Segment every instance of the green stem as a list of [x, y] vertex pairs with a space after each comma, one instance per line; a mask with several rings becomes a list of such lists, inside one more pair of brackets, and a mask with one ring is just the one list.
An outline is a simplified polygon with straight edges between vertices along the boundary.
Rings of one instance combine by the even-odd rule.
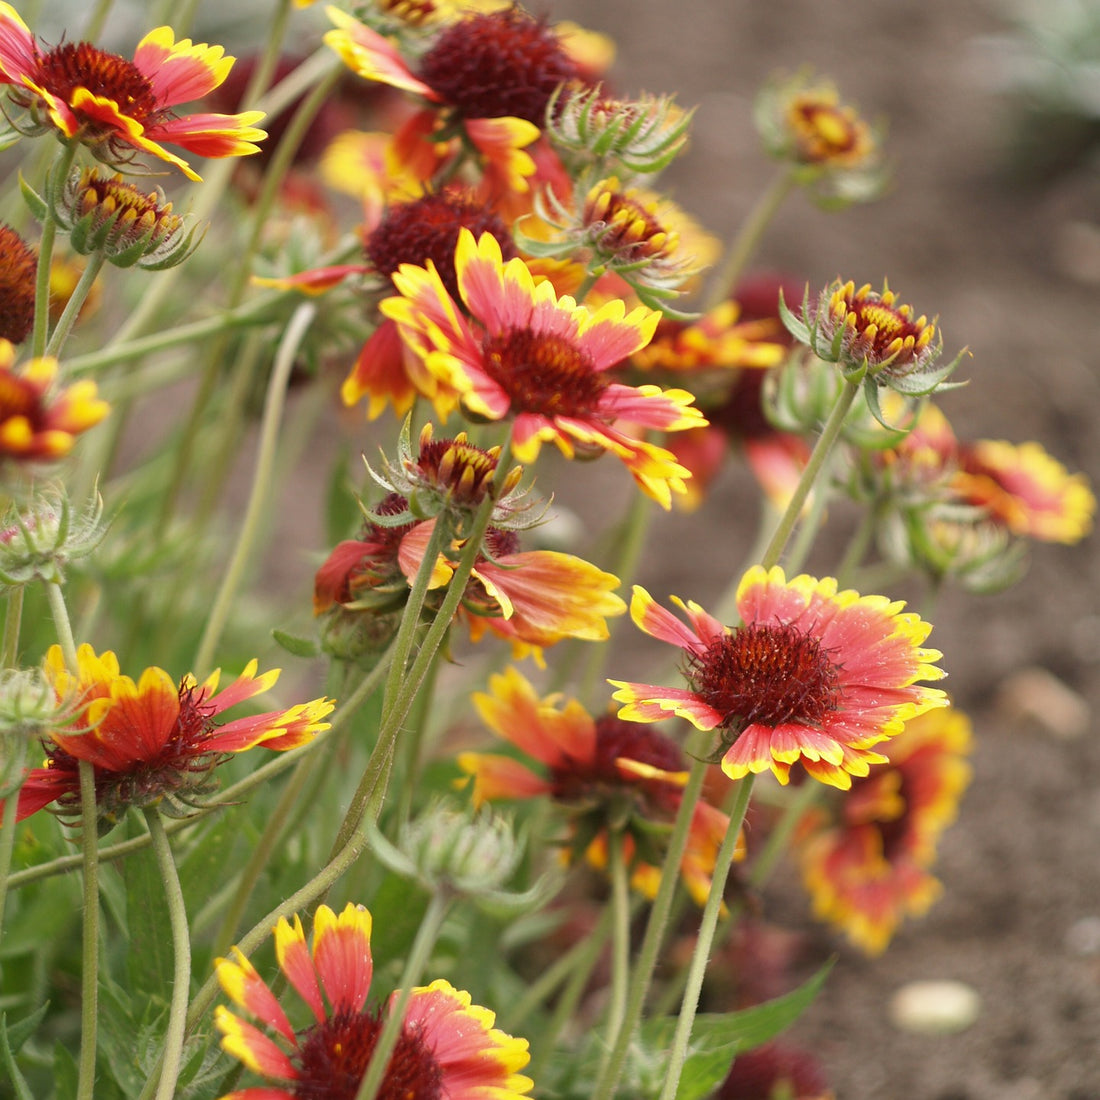
[[439, 663], [435, 661], [429, 668], [423, 685], [415, 698], [413, 715], [408, 727], [403, 747], [403, 772], [400, 777], [398, 810], [395, 823], [395, 828], [408, 821], [412, 814], [414, 797], [420, 788], [418, 780], [425, 739], [433, 706]]
[[625, 1015], [630, 971], [630, 920], [629, 887], [622, 832], [616, 831], [609, 836], [608, 855], [611, 884], [612, 939], [611, 982], [607, 1016], [607, 1030], [608, 1042], [605, 1051], [605, 1059], [610, 1057], [614, 1039], [621, 1031]]
[[[610, 907], [604, 907], [599, 922], [587, 937], [579, 940], [564, 954], [560, 956], [525, 988], [520, 998], [508, 1013], [508, 1026], [517, 1029], [535, 1009], [548, 999], [556, 988], [577, 972], [587, 980], [610, 934], [613, 915]], [[547, 1028], [540, 1028], [540, 1044], [542, 1057], [547, 1057], [552, 1047], [557, 1031]], [[533, 1054], [532, 1066], [539, 1055]], [[565, 1018], [572, 1015], [571, 1009]], [[529, 1068], [529, 1076], [534, 1070]]]
[[74, 676], [79, 677], [77, 652], [70, 621], [60, 585], [55, 582], [46, 582], [44, 585], [62, 653], [67, 667]]
[[375, 1100], [383, 1082], [388, 1065], [401, 1033], [410, 996], [425, 970], [450, 905], [449, 899], [440, 892], [435, 892], [431, 896], [401, 976], [399, 990], [389, 1007], [385, 1023], [372, 1051], [370, 1061], [355, 1096], [355, 1100]]
[[13, 668], [18, 660], [22, 612], [24, 600], [24, 587], [18, 586], [9, 590], [5, 611], [5, 619], [2, 646], [0, 653], [0, 669]]
[[716, 927], [721, 911], [725, 886], [752, 791], [754, 776], [748, 775], [739, 782], [737, 799], [730, 816], [730, 821], [716, 860], [709, 894], [704, 910], [688, 975], [687, 983], [671, 1051], [664, 1084], [659, 1100], [674, 1100], [681, 1076]]
[[[18, 807], [18, 790], [13, 790], [4, 801], [2, 819], [0, 823], [0, 930], [2, 930], [16, 830], [16, 819]], [[19, 765], [21, 770], [25, 760], [25, 752]], [[12, 760], [5, 763], [10, 767]]]
[[[51, 201], [48, 205], [41, 232], [36, 277], [35, 311], [31, 352], [34, 357], [45, 355], [49, 326], [50, 277], [54, 241], [57, 225]], [[76, 155], [78, 142], [66, 142], [62, 147], [49, 171], [49, 185], [52, 189], [53, 180], [63, 181], [68, 174]]]
[[298, 348], [316, 313], [316, 306], [305, 302], [294, 312], [278, 349], [266, 397], [252, 489], [233, 555], [225, 571], [196, 654], [194, 668], [200, 676], [210, 667], [218, 643], [232, 610], [233, 601], [247, 565], [268, 497], [288, 383]]
[[705, 309], [714, 308], [730, 297], [737, 285], [749, 260], [756, 250], [768, 226], [795, 184], [794, 172], [788, 169], [780, 173], [760, 197], [740, 229], [727, 253], [723, 264], [713, 281], [711, 291], [707, 299]]
[[786, 558], [786, 567], [791, 574], [801, 569], [808, 557], [819, 534], [824, 521], [826, 505], [830, 495], [829, 491], [830, 479], [829, 469], [831, 464], [826, 460], [817, 479], [816, 490], [810, 500], [807, 513], [802, 520]]
[[264, 868], [290, 821], [298, 799], [307, 783], [321, 755], [316, 746], [311, 744], [314, 751], [299, 762], [272, 812], [268, 817], [264, 829], [254, 846], [214, 940], [213, 952], [214, 956], [225, 956], [232, 945], [241, 917]]
[[340, 850], [348, 841], [358, 827], [368, 801], [388, 771], [396, 730], [401, 720], [393, 722], [392, 707], [406, 673], [410, 653], [417, 632], [421, 626], [420, 618], [431, 575], [441, 546], [444, 524], [437, 522], [433, 529], [413, 583], [392, 648], [392, 657], [383, 698], [383, 705], [378, 738], [334, 842], [332, 854]]
[[105, 261], [104, 253], [97, 252], [90, 256], [77, 284], [65, 307], [46, 348], [45, 354], [52, 356], [59, 355]]
[[796, 488], [764, 552], [760, 563], [766, 570], [777, 564], [796, 524], [808, 495], [841, 433], [845, 419], [860, 388], [859, 383], [845, 380], [844, 385], [816, 443]]
[[614, 1095], [636, 1027], [641, 1019], [646, 998], [656, 966], [679, 879], [679, 870], [686, 846], [695, 809], [709, 764], [697, 758], [693, 762], [670, 838], [657, 893], [653, 901], [643, 940], [636, 959], [622, 1025], [616, 1035], [610, 1056], [602, 1069], [592, 1093], [591, 1100], [609, 1100]]
[[155, 1100], [172, 1100], [181, 1067], [191, 970], [191, 952], [187, 917], [183, 895], [171, 848], [159, 813], [153, 806], [144, 810], [152, 847], [165, 892], [174, 957], [173, 982], [168, 1023], [163, 1041], [162, 1064]]
[[77, 1100], [93, 1100], [95, 1087], [98, 1017], [99, 918], [97, 808], [94, 766], [87, 761], [78, 760], [81, 810], [81, 838], [83, 882], [82, 965], [81, 990], [81, 1043], [79, 1059]]
[[820, 783], [805, 781], [787, 803], [779, 820], [770, 831], [764, 848], [754, 859], [748, 878], [748, 885], [755, 890], [761, 889], [769, 879], [786, 848], [800, 820], [821, 794], [823, 788]]

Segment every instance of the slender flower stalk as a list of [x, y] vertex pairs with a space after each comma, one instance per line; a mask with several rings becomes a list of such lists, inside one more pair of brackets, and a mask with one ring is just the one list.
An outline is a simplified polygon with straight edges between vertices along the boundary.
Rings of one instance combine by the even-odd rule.
[[[50, 275], [57, 224], [52, 206], [46, 208], [39, 244], [35, 299], [35, 317], [32, 338], [32, 355], [36, 357], [44, 355], [48, 339], [49, 323]], [[55, 179], [66, 179], [73, 163], [79, 146], [74, 142], [62, 146], [58, 151], [50, 171]]]
[[439, 891], [430, 896], [427, 909], [421, 921], [401, 975], [398, 987], [399, 992], [372, 1051], [370, 1062], [354, 1100], [375, 1100], [402, 1031], [410, 998], [426, 969], [450, 905], [449, 900]]
[[619, 832], [610, 832], [608, 858], [611, 877], [612, 949], [610, 998], [606, 1014], [606, 1026], [609, 1039], [604, 1055], [605, 1059], [611, 1056], [611, 1041], [621, 1030], [626, 1010], [626, 1002], [630, 972], [630, 914], [628, 868], [624, 854], [623, 834]]
[[146, 807], [143, 811], [164, 890], [173, 949], [173, 980], [168, 1023], [163, 1039], [163, 1058], [155, 1100], [172, 1100], [181, 1067], [191, 970], [190, 934], [182, 889], [170, 845], [160, 813], [155, 807]]
[[105, 261], [105, 253], [95, 252], [89, 258], [87, 264], [55, 327], [47, 345], [45, 354], [50, 357], [59, 355], [100, 272]]
[[591, 1100], [609, 1100], [614, 1095], [636, 1027], [641, 1019], [645, 1001], [656, 967], [675, 893], [678, 878], [673, 869], [679, 867], [686, 848], [694, 811], [709, 764], [697, 756], [693, 762], [673, 828], [656, 896], [653, 901], [642, 944], [635, 961], [621, 1026], [615, 1036], [610, 1055], [602, 1067], [591, 1095]]
[[223, 630], [232, 610], [232, 604], [260, 529], [271, 485], [287, 386], [299, 346], [315, 316], [316, 307], [310, 303], [302, 303], [292, 316], [278, 349], [266, 397], [252, 488], [233, 555], [225, 571], [195, 657], [195, 667], [201, 674], [210, 667]]
[[742, 224], [728, 251], [721, 267], [714, 278], [706, 302], [706, 309], [712, 309], [728, 299], [744, 273], [748, 263], [756, 251], [767, 229], [790, 193], [797, 184], [797, 176], [794, 168], [786, 167], [779, 173], [760, 197], [747, 218]]
[[690, 966], [685, 990], [672, 1047], [668, 1056], [668, 1068], [659, 1100], [674, 1100], [687, 1053], [706, 967], [722, 907], [724, 888], [737, 846], [737, 841], [751, 797], [754, 779], [751, 774], [739, 781], [736, 801], [730, 815], [730, 825], [716, 860], [711, 891], [704, 909]]

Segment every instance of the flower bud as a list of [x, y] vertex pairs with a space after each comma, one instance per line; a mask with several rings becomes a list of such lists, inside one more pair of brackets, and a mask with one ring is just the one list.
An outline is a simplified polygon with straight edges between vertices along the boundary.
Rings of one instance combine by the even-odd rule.
[[160, 270], [178, 265], [190, 256], [197, 244], [194, 240], [194, 228], [184, 231], [184, 218], [176, 215], [160, 188], [146, 194], [117, 174], [108, 176], [101, 168], [89, 167], [69, 176], [55, 205], [57, 221], [69, 232], [72, 248], [84, 255], [101, 252], [113, 265], [123, 268], [136, 266], [151, 270]]
[[65, 721], [65, 705], [59, 704], [52, 686], [41, 671], [36, 669], [5, 669], [0, 672], [0, 799], [6, 799], [19, 790], [26, 773], [26, 762], [29, 746]]
[[36, 580], [52, 583], [63, 583], [63, 566], [93, 553], [106, 533], [102, 500], [97, 494], [85, 509], [75, 513], [61, 487], [53, 484], [40, 491], [27, 506], [12, 505], [0, 521], [0, 583], [12, 586], [24, 585]]

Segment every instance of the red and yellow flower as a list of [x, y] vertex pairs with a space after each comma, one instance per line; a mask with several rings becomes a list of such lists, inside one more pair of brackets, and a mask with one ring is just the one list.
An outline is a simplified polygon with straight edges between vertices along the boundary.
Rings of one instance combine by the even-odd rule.
[[980, 440], [973, 444], [961, 446], [959, 454], [960, 470], [952, 480], [951, 486], [966, 502], [982, 506], [996, 522], [1003, 524], [1014, 534], [1046, 541], [1075, 543], [1085, 536], [1091, 528], [1096, 506], [1095, 498], [1083, 473], [1071, 474], [1036, 441], [1015, 445], [1005, 441]]
[[280, 752], [300, 746], [329, 725], [322, 721], [335, 705], [324, 697], [283, 710], [245, 716], [217, 726], [213, 719], [226, 710], [270, 689], [278, 679], [279, 669], [257, 676], [254, 659], [232, 683], [218, 691], [218, 671], [200, 684], [189, 674], [178, 684], [160, 667], [147, 668], [136, 682], [122, 673], [116, 656], [109, 650], [98, 656], [89, 644], [79, 646], [77, 674], [68, 671], [58, 645], [48, 651], [44, 668], [59, 700], [72, 702], [72, 722], [50, 734], [44, 766], [31, 771], [19, 795], [18, 816], [20, 820], [54, 802], [68, 816], [80, 813], [79, 761], [90, 763], [94, 768], [97, 810], [104, 824], [113, 825], [130, 806], [143, 807], [158, 804], [168, 811], [184, 812], [190, 800], [207, 790], [212, 769], [229, 755], [261, 745]]
[[650, 385], [632, 387], [611, 381], [607, 371], [650, 342], [660, 315], [642, 306], [630, 312], [616, 299], [591, 312], [567, 296], [559, 299], [549, 282], [537, 283], [523, 259], [503, 260], [500, 244], [487, 232], [478, 240], [463, 228], [454, 259], [458, 288], [469, 317], [447, 291], [435, 266], [402, 265], [392, 278], [401, 296], [386, 299], [379, 308], [397, 323], [403, 339], [438, 385], [431, 397], [441, 417], [448, 415], [457, 404], [475, 416], [495, 421], [513, 415], [512, 447], [519, 462], [534, 462], [543, 442], [552, 442], [569, 458], [579, 449], [611, 452], [620, 458], [645, 492], [667, 508], [673, 492], [682, 492], [687, 471], [666, 450], [637, 437], [644, 430], [677, 431], [706, 423], [689, 393]]
[[824, 1075], [816, 1059], [806, 1051], [770, 1042], [737, 1055], [727, 1077], [714, 1093], [714, 1100], [834, 1100], [835, 1094], [827, 1088]]
[[799, 575], [788, 581], [781, 568], [752, 567], [742, 578], [736, 597], [742, 626], [728, 629], [696, 604], [671, 598], [688, 618], [688, 624], [655, 602], [647, 591], [636, 585], [631, 606], [633, 621], [646, 633], [684, 650], [689, 688], [680, 689], [614, 680], [620, 718], [652, 723], [672, 712], [703, 730], [720, 730], [723, 771], [734, 780], [770, 769], [781, 783], [788, 783], [791, 766], [799, 762], [811, 777], [847, 790], [854, 776], [867, 776], [870, 765], [887, 759], [870, 748], [898, 733], [910, 718], [947, 702], [943, 692], [917, 683], [945, 675], [934, 663], [942, 654], [921, 646], [932, 627], [913, 613], [902, 613], [903, 602], [838, 589], [836, 580]]
[[[660, 825], [670, 826], [678, 810], [687, 773], [683, 753], [675, 742], [661, 733], [606, 715], [594, 719], [577, 700], [554, 695], [540, 698], [532, 685], [514, 667], [489, 679], [490, 692], [473, 695], [474, 706], [488, 727], [541, 765], [538, 771], [509, 756], [470, 752], [459, 754], [458, 766], [473, 779], [472, 795], [475, 803], [547, 796], [573, 816], [573, 849], [600, 868], [607, 865], [610, 829], [620, 834], [634, 887], [650, 898], [656, 894], [660, 873]], [[729, 825], [728, 816], [704, 801], [695, 807], [681, 870], [686, 888], [701, 906], [706, 901], [717, 854]]]
[[77, 436], [102, 420], [109, 412], [109, 405], [98, 397], [95, 381], [81, 380], [58, 390], [54, 385], [59, 369], [57, 360], [51, 357], [34, 358], [17, 369], [14, 365], [15, 354], [12, 343], [0, 339], [0, 458], [12, 458], [19, 461], [54, 460], [63, 457], [72, 449]]
[[173, 108], [201, 98], [224, 82], [234, 62], [221, 47], [193, 43], [189, 38], [176, 42], [172, 28], [164, 26], [149, 32], [138, 45], [132, 61], [85, 43], [66, 42], [45, 52], [12, 6], [0, 1], [0, 82], [13, 85], [12, 101], [29, 111], [34, 129], [55, 129], [64, 140], [76, 140], [89, 147], [99, 158], [117, 166], [126, 162], [136, 153], [149, 153], [181, 169], [192, 181], [200, 178], [183, 159], [167, 150], [162, 143], [176, 145], [198, 156], [216, 158], [247, 155], [260, 150], [254, 143], [267, 135], [254, 126], [264, 117], [262, 112], [252, 111], [230, 115], [205, 113], [177, 116]]
[[[400, 995], [396, 992], [374, 1009], [367, 1004], [373, 977], [371, 945], [372, 919], [369, 910], [349, 903], [340, 914], [321, 904], [314, 915], [312, 945], [308, 944], [300, 918], [280, 919], [273, 933], [279, 969], [309, 1010], [313, 1021], [296, 1029], [283, 1006], [249, 960], [235, 947], [231, 959], [217, 959], [217, 976], [226, 995], [249, 1016], [263, 1024], [275, 1037], [219, 1004], [214, 1021], [222, 1034], [222, 1048], [268, 1084], [227, 1093], [221, 1100], [287, 1100], [307, 1096], [353, 1100], [372, 1059], [378, 1038]], [[473, 1004], [471, 996], [440, 979], [410, 991], [399, 1036], [379, 1087], [379, 1097], [446, 1097], [450, 1100], [518, 1100], [530, 1091], [534, 1083], [519, 1072], [529, 1061], [528, 1042], [497, 1029], [492, 1011]]]
[[[607, 618], [625, 613], [626, 605], [615, 592], [620, 580], [576, 556], [549, 550], [521, 551], [514, 531], [490, 527], [463, 597], [462, 609], [475, 642], [488, 630], [511, 642], [518, 655], [537, 651], [564, 639], [603, 640], [608, 637]], [[385, 526], [368, 521], [361, 539], [341, 541], [315, 575], [314, 612], [321, 615], [339, 604], [348, 610], [387, 613], [401, 607], [424, 558], [436, 519]], [[444, 588], [450, 581], [463, 548], [460, 542], [446, 548], [436, 560], [429, 585], [432, 590]], [[401, 494], [389, 493], [375, 513], [396, 517], [407, 512], [408, 503]]]
[[941, 893], [941, 884], [930, 872], [940, 835], [956, 816], [959, 800], [969, 781], [970, 722], [964, 714], [952, 708], [932, 711], [906, 722], [904, 730], [883, 747], [888, 763], [853, 783], [852, 789], [829, 808], [812, 811], [802, 828], [799, 845], [802, 874], [817, 917], [843, 930], [852, 943], [871, 955], [883, 951], [903, 919], [922, 915]]

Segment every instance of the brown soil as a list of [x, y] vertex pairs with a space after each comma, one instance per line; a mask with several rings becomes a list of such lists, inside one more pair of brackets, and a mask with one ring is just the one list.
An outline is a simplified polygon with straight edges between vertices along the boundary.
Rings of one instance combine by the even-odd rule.
[[[881, 203], [826, 216], [796, 195], [765, 242], [759, 263], [820, 286], [838, 274], [876, 284], [886, 275], [905, 301], [940, 317], [949, 353], [966, 343], [974, 354], [961, 370], [971, 384], [940, 402], [960, 435], [970, 438], [1037, 439], [1067, 465], [1100, 480], [1097, 292], [1100, 285], [1100, 177], [1093, 166], [1055, 175], [1040, 170], [1026, 187], [1005, 171], [1013, 148], [1010, 104], [989, 89], [990, 62], [975, 40], [1004, 30], [995, 7], [970, 0], [900, 0], [885, 5], [834, 0], [773, 0], [729, 5], [711, 0], [561, 0], [551, 11], [612, 34], [620, 48], [614, 78], [623, 92], [675, 90], [683, 105], [699, 104], [693, 147], [669, 175], [676, 198], [718, 234], [731, 233], [775, 170], [760, 151], [750, 118], [753, 93], [772, 72], [809, 66], [833, 79], [867, 115], [886, 117], [896, 186]], [[839, 949], [840, 959], [822, 997], [790, 1037], [821, 1053], [839, 1100], [1086, 1100], [1100, 1097], [1100, 749], [1089, 723], [1057, 712], [1057, 691], [1019, 677], [1025, 669], [1045, 669], [1073, 692], [1069, 703], [1094, 709], [1100, 698], [1100, 566], [1092, 540], [1074, 548], [1036, 545], [1025, 581], [1004, 594], [985, 598], [948, 590], [929, 614], [955, 699], [975, 724], [974, 780], [937, 865], [946, 892], [927, 918], [904, 927], [884, 957], [869, 962], [808, 919], [806, 901], [791, 878], [777, 882], [765, 901], [768, 919], [805, 931], [818, 958]], [[676, 549], [646, 568], [645, 583], [704, 602], [724, 587], [751, 539], [756, 511], [749, 482], [731, 475], [700, 515], [662, 519], [655, 544]], [[978, 1022], [958, 1035], [931, 1037], [902, 1033], [888, 1021], [888, 1002], [899, 986], [923, 977], [959, 979], [975, 988], [983, 1004]], [[1005, 699], [1015, 688], [1039, 718], [1028, 719]], [[827, 573], [831, 561], [824, 555], [810, 566]]]

